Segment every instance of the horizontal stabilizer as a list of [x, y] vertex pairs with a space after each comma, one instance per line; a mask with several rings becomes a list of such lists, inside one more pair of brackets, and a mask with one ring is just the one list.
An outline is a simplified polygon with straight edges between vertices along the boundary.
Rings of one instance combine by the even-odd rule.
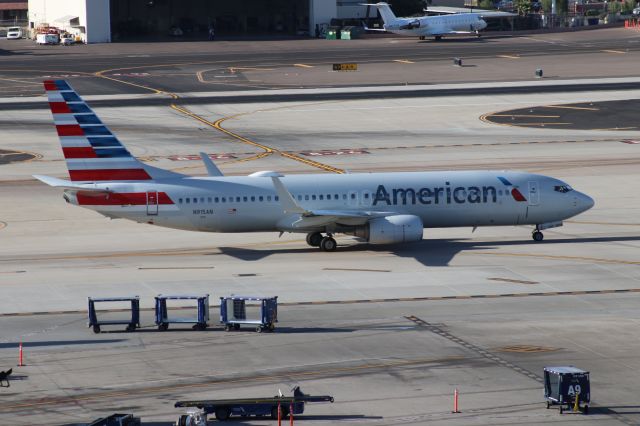
[[95, 183], [89, 183], [81, 184], [53, 177], [41, 175], [33, 175], [33, 177], [50, 186], [66, 190], [79, 191], [96, 192], [105, 193], [109, 193], [114, 192], [108, 189], [95, 187]]

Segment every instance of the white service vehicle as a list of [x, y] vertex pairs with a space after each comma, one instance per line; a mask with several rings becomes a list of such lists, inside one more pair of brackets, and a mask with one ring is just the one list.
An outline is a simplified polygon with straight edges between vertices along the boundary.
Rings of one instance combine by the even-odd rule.
[[16, 39], [20, 39], [23, 37], [22, 30], [20, 27], [9, 27], [7, 31], [7, 37], [6, 35], [7, 40]]
[[55, 34], [43, 34], [41, 33], [36, 35], [36, 43], [40, 45], [54, 45], [59, 44], [59, 35]]

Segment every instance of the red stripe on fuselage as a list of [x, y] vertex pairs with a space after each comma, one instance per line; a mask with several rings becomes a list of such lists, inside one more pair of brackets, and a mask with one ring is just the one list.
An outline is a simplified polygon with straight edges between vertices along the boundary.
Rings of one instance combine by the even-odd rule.
[[49, 102], [50, 108], [52, 113], [57, 114], [67, 114], [72, 113], [72, 112], [66, 102]]
[[[87, 205], [147, 205], [147, 193], [121, 193], [99, 194], [78, 192], [77, 196], [78, 204], [86, 206]], [[163, 192], [158, 192], [157, 197], [159, 205], [169, 205], [174, 204], [173, 202], [167, 194]]]
[[90, 169], [86, 170], [69, 170], [69, 174], [72, 181], [99, 181], [122, 180], [150, 180], [151, 178], [147, 172], [143, 169]]
[[78, 125], [70, 124], [72, 125], [56, 125], [56, 128], [59, 136], [84, 136], [84, 133], [81, 127]]
[[523, 202], [527, 201], [525, 197], [521, 194], [519, 190], [515, 188], [513, 188], [511, 192], [512, 195], [515, 200], [519, 202]]
[[92, 147], [62, 147], [63, 153], [66, 159], [90, 158], [97, 158], [96, 153]]

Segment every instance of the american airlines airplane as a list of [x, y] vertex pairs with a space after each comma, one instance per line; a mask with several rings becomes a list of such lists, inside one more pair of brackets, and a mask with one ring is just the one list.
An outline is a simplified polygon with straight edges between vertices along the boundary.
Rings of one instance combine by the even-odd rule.
[[110, 218], [123, 218], [142, 223], [192, 231], [236, 233], [265, 231], [307, 233], [307, 244], [332, 252], [338, 247], [333, 235], [337, 233], [349, 234], [371, 244], [403, 243], [423, 240], [423, 228], [442, 227], [471, 227], [507, 225], [534, 225], [533, 240], [543, 240], [542, 230], [562, 225], [562, 221], [587, 210], [595, 204], [590, 197], [551, 177], [515, 171], [457, 171], [294, 175], [284, 176], [274, 171], [264, 171], [245, 176], [224, 176], [207, 155], [200, 153], [210, 176], [193, 177], [149, 166], [135, 159], [65, 80], [44, 81], [55, 125], [69, 172], [70, 180], [38, 175], [33, 176], [51, 186], [62, 189], [68, 203], [91, 209]]
[[[378, 31], [385, 31], [404, 36], [417, 36], [420, 40], [424, 40], [428, 36], [434, 36], [436, 40], [440, 40], [443, 35], [452, 34], [467, 34], [474, 33], [478, 35], [479, 31], [486, 28], [487, 24], [478, 13], [463, 13], [448, 15], [400, 18], [396, 17], [388, 4], [383, 2], [372, 4], [361, 4], [368, 6], [373, 6], [377, 8], [384, 22], [384, 29]], [[368, 30], [377, 31], [379, 30], [364, 27]]]

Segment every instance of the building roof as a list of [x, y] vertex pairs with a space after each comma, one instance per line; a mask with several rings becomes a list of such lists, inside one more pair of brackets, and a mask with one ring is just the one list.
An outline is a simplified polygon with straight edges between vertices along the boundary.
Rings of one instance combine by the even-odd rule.
[[0, 1], [0, 10], [28, 10], [28, 2], [4, 2]]

